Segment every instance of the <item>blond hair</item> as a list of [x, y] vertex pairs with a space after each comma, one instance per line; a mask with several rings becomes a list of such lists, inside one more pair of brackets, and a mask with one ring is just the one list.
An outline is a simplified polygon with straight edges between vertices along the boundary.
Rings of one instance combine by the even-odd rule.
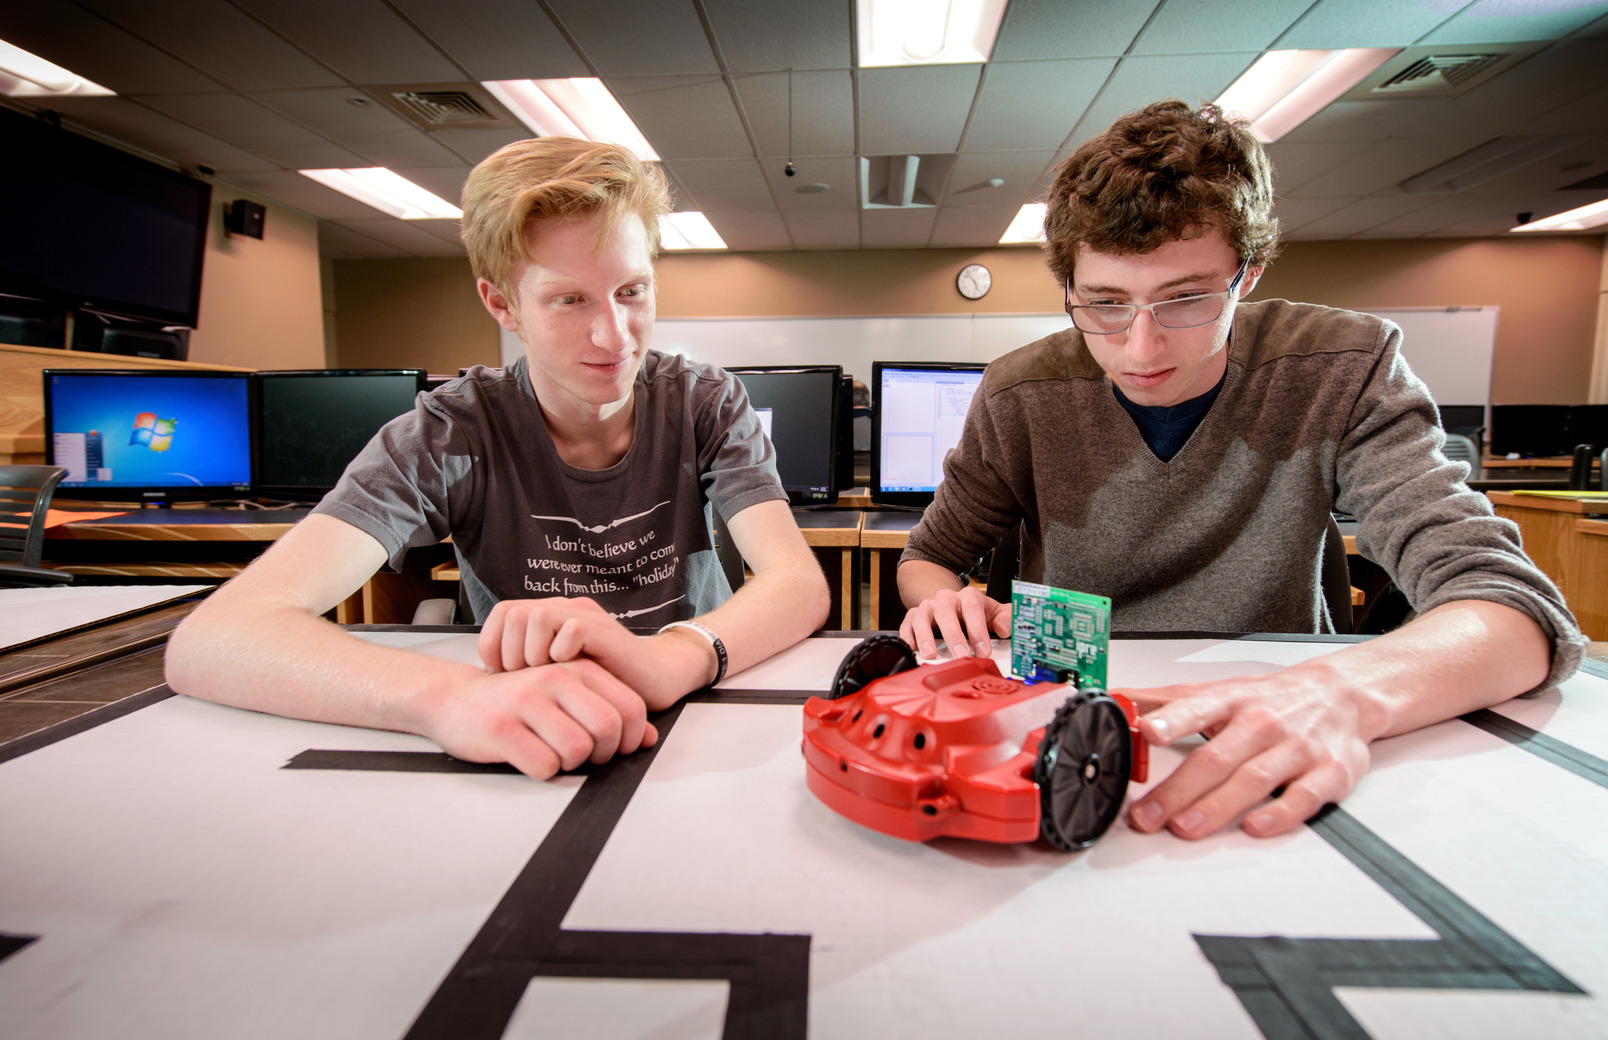
[[659, 218], [672, 211], [672, 201], [663, 172], [622, 147], [563, 137], [549, 137], [512, 142], [477, 164], [463, 188], [461, 234], [476, 278], [485, 278], [512, 304], [515, 266], [529, 259], [525, 236], [527, 224], [538, 219], [603, 216], [602, 238], [606, 238], [627, 214], [639, 214], [647, 232], [650, 256], [656, 257], [659, 249]]

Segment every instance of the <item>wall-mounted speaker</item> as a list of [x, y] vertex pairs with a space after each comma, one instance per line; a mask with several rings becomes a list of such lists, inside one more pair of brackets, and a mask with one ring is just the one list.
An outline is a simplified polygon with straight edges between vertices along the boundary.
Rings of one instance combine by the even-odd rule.
[[265, 218], [265, 206], [244, 199], [237, 199], [225, 208], [225, 229], [230, 234], [262, 240]]

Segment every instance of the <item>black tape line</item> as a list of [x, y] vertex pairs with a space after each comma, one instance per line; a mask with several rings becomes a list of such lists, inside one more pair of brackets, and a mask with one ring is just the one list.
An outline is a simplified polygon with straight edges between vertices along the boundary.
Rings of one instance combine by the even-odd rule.
[[0, 763], [17, 758], [169, 698], [175, 695], [165, 684], [97, 708], [0, 745]]
[[406, 1040], [496, 1040], [502, 1036], [531, 979], [538, 977], [582, 977], [727, 980], [729, 991], [723, 1035], [726, 1040], [802, 1040], [806, 1037], [810, 940], [809, 936], [564, 931], [560, 924], [683, 709], [680, 704], [652, 717], [661, 737], [657, 745], [595, 767], [406, 1033]]
[[693, 693], [684, 698], [685, 702], [728, 704], [736, 703], [801, 705], [811, 697], [825, 696], [825, 691], [793, 690], [749, 690], [724, 688]]
[[4, 960], [36, 940], [39, 936], [31, 936], [0, 933], [0, 962]]
[[1460, 716], [1462, 720], [1595, 784], [1608, 788], [1608, 761], [1551, 737], [1489, 709], [1482, 709]]
[[310, 770], [340, 770], [396, 772], [517, 774], [518, 770], [505, 763], [477, 763], [460, 760], [441, 752], [373, 751], [353, 750], [309, 749], [297, 754], [284, 764], [283, 769]]
[[1312, 939], [1194, 935], [1199, 947], [1269, 1040], [1352, 1040], [1369, 1036], [1333, 995], [1333, 987], [1489, 990], [1523, 990], [1585, 995], [1586, 992], [1342, 809], [1330, 804], [1309, 822], [1312, 829], [1440, 936], [1438, 940]]

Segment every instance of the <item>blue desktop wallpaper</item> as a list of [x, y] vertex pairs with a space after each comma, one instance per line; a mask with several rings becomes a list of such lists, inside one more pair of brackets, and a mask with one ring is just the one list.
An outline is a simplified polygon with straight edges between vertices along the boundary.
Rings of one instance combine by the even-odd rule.
[[[243, 378], [217, 378], [97, 375], [71, 376], [51, 376], [52, 428], [49, 435], [99, 433], [100, 466], [111, 469], [110, 480], [66, 479], [62, 485], [81, 488], [148, 487], [184, 488], [246, 486], [252, 482], [248, 382]], [[68, 465], [66, 458], [56, 457], [56, 465]]]

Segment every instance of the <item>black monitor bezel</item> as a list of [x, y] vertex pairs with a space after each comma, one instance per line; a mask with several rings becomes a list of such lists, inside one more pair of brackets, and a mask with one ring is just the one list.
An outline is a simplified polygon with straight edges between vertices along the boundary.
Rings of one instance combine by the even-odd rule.
[[343, 368], [339, 369], [288, 370], [268, 370], [251, 373], [254, 388], [253, 392], [254, 424], [253, 454], [254, 494], [264, 498], [294, 501], [318, 501], [335, 486], [293, 485], [266, 484], [261, 479], [266, 426], [263, 420], [264, 403], [263, 388], [265, 382], [284, 377], [314, 377], [413, 376], [415, 385], [414, 396], [426, 389], [427, 370], [414, 368], [370, 369]]
[[838, 461], [840, 449], [839, 413], [841, 406], [841, 386], [843, 374], [841, 365], [744, 365], [724, 367], [726, 371], [740, 378], [743, 373], [770, 374], [804, 373], [833, 374], [835, 378], [829, 425], [829, 443], [828, 447], [830, 462], [828, 470], [829, 483], [827, 492], [805, 491], [784, 486], [790, 505], [799, 506], [834, 504], [842, 491], [838, 477]]
[[870, 498], [874, 504], [924, 508], [931, 503], [935, 492], [883, 491], [881, 483], [882, 457], [882, 390], [884, 369], [949, 371], [982, 373], [988, 366], [984, 362], [930, 362], [874, 361], [872, 365], [871, 393], [872, 397], [872, 425], [870, 463]]
[[206, 379], [242, 382], [246, 388], [246, 413], [249, 467], [248, 482], [243, 484], [185, 486], [149, 485], [120, 485], [112, 487], [79, 487], [61, 483], [55, 488], [55, 498], [118, 503], [131, 502], [152, 505], [165, 505], [177, 502], [228, 500], [239, 501], [253, 494], [256, 465], [258, 407], [252, 373], [243, 371], [167, 369], [163, 368], [133, 369], [75, 368], [46, 368], [41, 371], [41, 390], [44, 407], [44, 435], [46, 463], [54, 466], [54, 405], [51, 383], [53, 377], [101, 377]]

